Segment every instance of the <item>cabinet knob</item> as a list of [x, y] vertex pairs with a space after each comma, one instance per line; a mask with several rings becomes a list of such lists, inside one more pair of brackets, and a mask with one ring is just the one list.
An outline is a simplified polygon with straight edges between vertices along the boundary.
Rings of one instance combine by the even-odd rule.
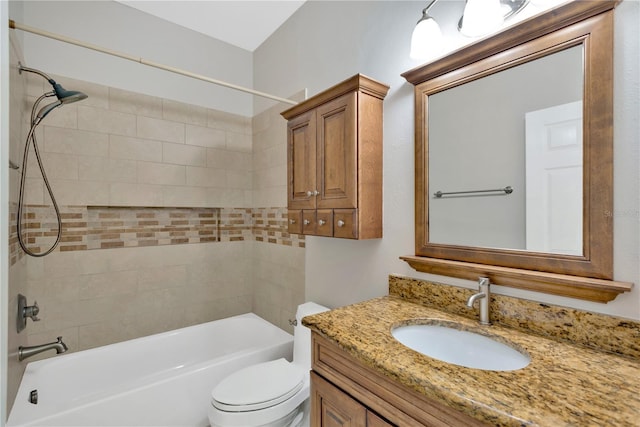
[[313, 192], [314, 197], [315, 196], [319, 195], [319, 191], [315, 190]]
[[291, 219], [289, 220], [290, 224], [295, 224], [296, 222], [296, 220], [295, 219]]
[[345, 224], [346, 223], [342, 220], [338, 220], [337, 223], [338, 227], [343, 227]]
[[323, 225], [327, 222], [323, 220], [321, 218], [318, 222], [321, 227]]
[[306, 219], [303, 221], [304, 226], [305, 225], [309, 225], [310, 224], [310, 220]]
[[312, 191], [310, 190], [306, 192], [307, 197], [316, 196], [320, 193], [316, 190], [314, 190]]

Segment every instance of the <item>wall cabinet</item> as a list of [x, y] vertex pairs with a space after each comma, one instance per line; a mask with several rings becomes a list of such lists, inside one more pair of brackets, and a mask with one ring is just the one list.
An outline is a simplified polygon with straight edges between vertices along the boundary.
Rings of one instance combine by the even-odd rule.
[[356, 427], [422, 426], [431, 427], [481, 427], [485, 424], [403, 385], [362, 364], [335, 344], [314, 331], [312, 335], [311, 409], [311, 427], [345, 426]]
[[382, 238], [382, 136], [383, 100], [390, 87], [359, 74], [283, 112], [283, 117], [288, 120], [287, 132], [288, 174], [287, 186], [290, 233], [357, 239]]

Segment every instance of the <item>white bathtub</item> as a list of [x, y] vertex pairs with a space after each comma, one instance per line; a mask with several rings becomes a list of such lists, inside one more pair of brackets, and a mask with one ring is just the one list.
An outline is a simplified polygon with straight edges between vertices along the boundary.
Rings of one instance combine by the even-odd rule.
[[[251, 313], [177, 330], [34, 362], [28, 364], [8, 420], [8, 426], [208, 426], [207, 412], [212, 388], [230, 372], [255, 363], [284, 357], [291, 361], [293, 342], [293, 336]], [[38, 404], [29, 403], [30, 391], [38, 389]]]

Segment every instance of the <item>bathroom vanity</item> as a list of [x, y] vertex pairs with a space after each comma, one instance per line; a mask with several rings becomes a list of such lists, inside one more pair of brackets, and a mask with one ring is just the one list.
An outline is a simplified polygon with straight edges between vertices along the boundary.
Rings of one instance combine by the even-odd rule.
[[[302, 322], [313, 330], [312, 385], [311, 396], [312, 426], [482, 426], [577, 426], [606, 425], [611, 427], [636, 425], [640, 417], [640, 323], [558, 307], [542, 306], [536, 303], [498, 295], [492, 296], [493, 326], [481, 326], [475, 315], [465, 304], [472, 290], [395, 277], [391, 278], [389, 295], [305, 318]], [[430, 321], [455, 323], [460, 328], [497, 338], [530, 356], [531, 362], [524, 368], [511, 371], [492, 371], [462, 367], [426, 356], [403, 345], [391, 335], [392, 329], [403, 324]]]

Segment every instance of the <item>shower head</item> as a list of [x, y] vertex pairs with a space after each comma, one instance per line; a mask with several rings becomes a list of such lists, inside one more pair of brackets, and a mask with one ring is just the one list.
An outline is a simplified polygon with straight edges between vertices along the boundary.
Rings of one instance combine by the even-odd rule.
[[66, 104], [76, 102], [87, 98], [88, 96], [82, 92], [78, 91], [66, 90], [59, 84], [52, 80], [49, 80], [53, 87], [55, 93], [58, 99], [62, 104]]
[[[82, 92], [66, 90], [59, 84], [42, 71], [24, 66], [19, 62], [19, 72], [25, 71], [37, 74], [46, 79], [53, 87], [56, 96], [61, 103], [64, 104], [76, 102], [87, 98], [88, 96]], [[50, 106], [45, 106], [41, 112], [45, 109]], [[48, 115], [49, 110], [46, 112]], [[43, 118], [46, 113], [41, 117]]]
[[52, 111], [63, 104], [63, 102], [64, 101], [58, 100], [41, 108], [36, 117], [33, 124], [35, 125], [39, 124], [42, 119]]

